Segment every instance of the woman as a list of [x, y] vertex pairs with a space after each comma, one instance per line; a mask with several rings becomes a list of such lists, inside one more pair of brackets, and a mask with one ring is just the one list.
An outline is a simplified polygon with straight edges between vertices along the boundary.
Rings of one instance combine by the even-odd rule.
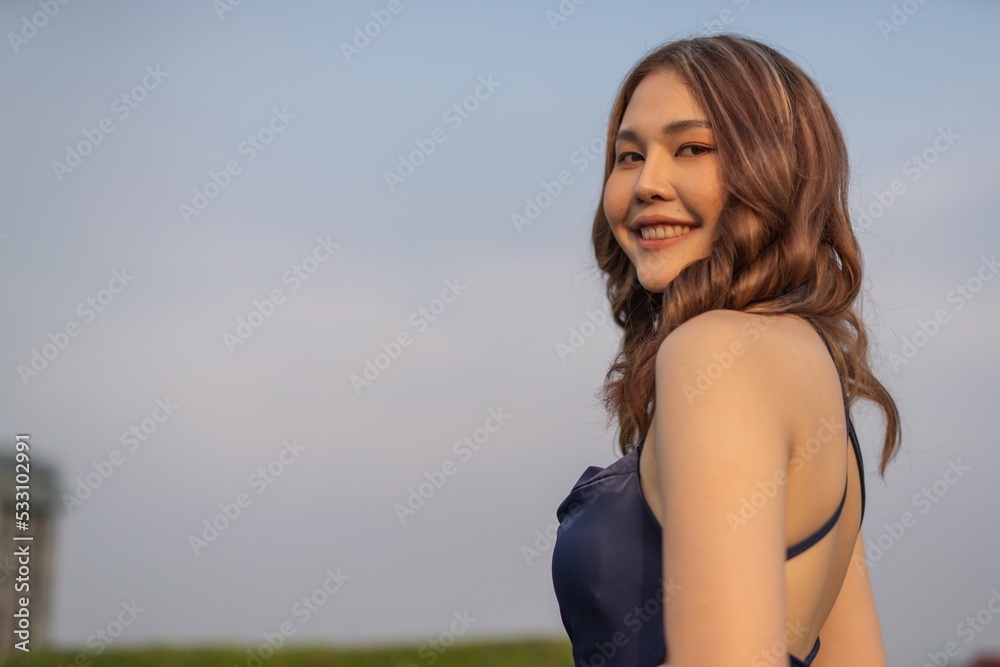
[[622, 457], [606, 468], [589, 467], [557, 510], [559, 525], [552, 563], [553, 583], [577, 666], [792, 665], [873, 667], [887, 664], [863, 549], [864, 471], [849, 406], [866, 397], [884, 410], [887, 424], [880, 465], [881, 475], [901, 444], [897, 406], [867, 365], [868, 336], [854, 305], [862, 283], [861, 254], [848, 214], [848, 159], [841, 129], [814, 82], [790, 59], [756, 40], [725, 34], [671, 42], [652, 51], [636, 65], [623, 82], [610, 116], [602, 203], [595, 215], [592, 238], [617, 323], [624, 329], [622, 348], [608, 373], [602, 395], [606, 409], [618, 419]]

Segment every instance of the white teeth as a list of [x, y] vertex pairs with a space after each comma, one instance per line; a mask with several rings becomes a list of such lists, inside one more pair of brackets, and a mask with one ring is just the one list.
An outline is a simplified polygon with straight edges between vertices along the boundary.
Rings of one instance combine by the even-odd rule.
[[651, 240], [667, 238], [682, 235], [692, 230], [695, 227], [684, 225], [653, 225], [643, 227], [639, 230], [643, 239]]

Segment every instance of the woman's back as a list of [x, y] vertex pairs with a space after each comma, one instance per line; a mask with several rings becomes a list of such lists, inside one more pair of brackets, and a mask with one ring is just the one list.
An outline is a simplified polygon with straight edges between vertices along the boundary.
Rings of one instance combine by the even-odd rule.
[[[786, 469], [757, 484], [759, 491], [745, 497], [727, 518], [734, 533], [747, 528], [764, 505], [775, 500], [783, 485], [788, 499], [785, 514], [787, 544], [785, 568], [787, 621], [783, 638], [793, 665], [811, 663], [819, 648], [818, 635], [834, 603], [850, 564], [863, 513], [864, 493], [861, 453], [842, 399], [841, 386], [834, 363], [817, 330], [800, 318], [782, 315], [767, 318], [768, 350], [779, 351], [783, 358], [774, 360], [773, 373], [760, 378], [759, 390], [772, 392], [787, 408], [792, 446]], [[573, 640], [575, 659], [587, 661], [599, 653], [611, 664], [657, 665], [664, 661], [663, 601], [677, 591], [674, 582], [662, 582], [662, 509], [658, 485], [656, 453], [652, 426], [640, 446], [607, 468], [589, 467], [557, 510], [561, 523], [553, 558], [553, 579], [566, 628]], [[783, 647], [764, 647], [757, 656], [763, 664], [773, 664]], [[730, 311], [725, 317], [760, 318]]]

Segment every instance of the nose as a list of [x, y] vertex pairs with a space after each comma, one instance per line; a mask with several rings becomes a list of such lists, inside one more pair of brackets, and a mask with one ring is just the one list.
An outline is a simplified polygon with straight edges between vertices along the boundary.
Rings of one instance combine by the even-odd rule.
[[668, 200], [675, 197], [675, 192], [671, 184], [669, 169], [664, 160], [659, 160], [654, 157], [646, 156], [634, 187], [634, 193], [638, 200], [645, 202], [655, 199]]

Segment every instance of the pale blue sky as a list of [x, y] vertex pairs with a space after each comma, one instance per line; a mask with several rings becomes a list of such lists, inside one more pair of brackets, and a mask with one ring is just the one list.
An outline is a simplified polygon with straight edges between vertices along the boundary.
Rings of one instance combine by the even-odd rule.
[[[5, 83], [0, 170], [0, 287], [6, 314], [0, 360], [0, 422], [3, 438], [31, 432], [36, 456], [57, 463], [70, 490], [118, 449], [124, 462], [76, 510], [59, 509], [52, 639], [80, 645], [134, 599], [144, 610], [116, 643], [254, 641], [289, 620], [299, 640], [339, 642], [423, 641], [447, 630], [457, 612], [476, 617], [465, 637], [563, 634], [549, 572], [551, 549], [528, 564], [521, 551], [553, 523], [555, 508], [587, 465], [607, 465], [618, 456], [595, 397], [619, 338], [611, 324], [600, 325], [578, 352], [562, 360], [556, 346], [606, 305], [588, 235], [600, 188], [600, 167], [579, 150], [602, 135], [615, 90], [629, 67], [653, 45], [718, 25], [759, 38], [787, 52], [825, 87], [849, 143], [854, 210], [868, 209], [898, 178], [905, 189], [881, 216], [858, 228], [868, 274], [863, 310], [876, 341], [875, 364], [901, 407], [905, 448], [884, 484], [874, 473], [882, 435], [880, 413], [865, 404], [854, 410], [869, 473], [865, 536], [891, 547], [870, 566], [891, 665], [915, 665], [953, 639], [967, 660], [979, 649], [1000, 648], [1000, 620], [965, 638], [958, 625], [984, 607], [1000, 581], [1000, 543], [991, 508], [998, 506], [996, 414], [1000, 280], [986, 280], [971, 301], [948, 296], [999, 249], [996, 174], [1000, 5], [983, 2], [927, 2], [885, 37], [877, 22], [892, 19], [893, 2], [585, 2], [553, 29], [546, 17], [559, 3], [401, 2], [402, 9], [349, 63], [339, 46], [389, 3], [243, 2], [220, 19], [212, 2], [69, 2], [34, 33], [25, 26], [40, 4], [19, 0], [0, 6], [0, 74]], [[531, 225], [518, 231], [510, 219], [566, 168], [574, 179]], [[424, 505], [401, 525], [393, 507], [450, 459], [456, 467]], [[243, 492], [249, 504], [198, 556], [188, 539]], [[18, 370], [57, 333], [76, 323], [78, 332], [42, 371], [24, 381]], [[974, 469], [925, 512], [915, 499], [958, 459]], [[440, 127], [434, 152], [392, 191], [383, 176]], [[892, 357], [942, 307], [951, 318], [910, 360], [893, 366]], [[402, 333], [405, 345], [370, 385], [356, 393], [350, 380]], [[282, 290], [269, 315], [230, 353], [225, 336], [276, 290]], [[294, 605], [338, 570], [349, 578], [304, 620]], [[178, 210], [230, 163], [231, 173], [189, 225]], [[53, 170], [87, 134], [101, 141], [66, 174]], [[475, 450], [455, 443], [489, 425], [490, 409], [510, 415]], [[478, 89], [479, 97], [460, 124], [445, 113]], [[918, 519], [899, 541], [886, 528], [909, 510]], [[145, 421], [150, 434], [136, 446], [121, 434]], [[934, 163], [919, 172], [907, 161], [926, 152]], [[269, 482], [254, 471], [269, 464], [281, 473]], [[156, 400], [177, 405], [166, 417]], [[243, 143], [260, 132], [260, 149]]]

